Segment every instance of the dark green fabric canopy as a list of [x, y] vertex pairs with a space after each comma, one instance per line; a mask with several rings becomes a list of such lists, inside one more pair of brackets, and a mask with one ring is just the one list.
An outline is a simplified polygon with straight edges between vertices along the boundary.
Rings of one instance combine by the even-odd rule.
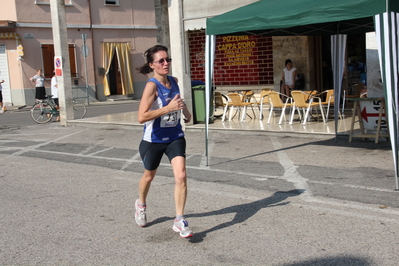
[[[302, 35], [331, 35], [331, 45], [334, 79], [335, 101], [339, 103], [341, 87], [346, 38], [348, 34], [362, 33], [376, 31], [376, 37], [379, 48], [381, 73], [384, 89], [387, 115], [395, 167], [396, 190], [399, 190], [399, 72], [399, 0], [260, 0], [260, 1], [244, 6], [223, 14], [207, 19], [206, 24], [207, 43], [206, 54], [206, 88], [207, 115], [209, 115], [210, 90], [212, 82], [215, 35], [260, 35], [279, 36]], [[336, 129], [337, 127], [338, 108], [336, 104], [334, 108]]]
[[270, 35], [275, 36], [298, 35], [319, 35], [350, 34], [374, 31], [373, 15], [380, 14], [389, 11], [399, 12], [399, 0], [292, 0], [261, 0], [259, 1], [239, 8], [223, 14], [207, 19], [206, 25], [206, 33], [209, 35]]

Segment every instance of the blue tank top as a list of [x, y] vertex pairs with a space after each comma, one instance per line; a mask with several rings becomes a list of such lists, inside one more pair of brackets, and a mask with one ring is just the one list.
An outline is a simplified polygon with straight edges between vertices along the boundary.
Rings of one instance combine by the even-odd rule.
[[[178, 138], [184, 137], [184, 133], [181, 126], [180, 119], [181, 111], [176, 111], [169, 113], [150, 121], [145, 122], [144, 129], [143, 140], [154, 143], [169, 143]], [[155, 78], [151, 78], [148, 82], [153, 82], [157, 85], [158, 97], [155, 99], [150, 108], [150, 111], [159, 109], [169, 104], [169, 103], [175, 96], [180, 93], [178, 85], [176, 81], [173, 77], [167, 76], [172, 88], [169, 89], [164, 86]]]

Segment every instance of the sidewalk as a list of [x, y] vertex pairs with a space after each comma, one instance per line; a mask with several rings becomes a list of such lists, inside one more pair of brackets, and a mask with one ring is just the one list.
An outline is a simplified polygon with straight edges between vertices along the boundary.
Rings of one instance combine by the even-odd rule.
[[[218, 130], [234, 132], [249, 132], [261, 134], [267, 134], [271, 133], [282, 134], [289, 136], [312, 135], [318, 135], [335, 136], [335, 122], [330, 112], [329, 120], [326, 122], [311, 120], [304, 127], [299, 121], [295, 121], [291, 126], [287, 121], [283, 121], [281, 125], [278, 124], [279, 116], [273, 117], [270, 124], [267, 124], [268, 110], [263, 111], [264, 118], [260, 121], [259, 116], [259, 112], [255, 108], [256, 112], [255, 118], [247, 117], [244, 122], [238, 121], [238, 115], [231, 121], [221, 121], [221, 118], [216, 118], [213, 122], [209, 124], [209, 130]], [[66, 122], [70, 126], [74, 126], [83, 125], [92, 127], [112, 125], [123, 127], [143, 127], [138, 122], [136, 110], [133, 112], [126, 112], [113, 114], [101, 115], [94, 117], [72, 120]], [[343, 120], [338, 119], [337, 136], [348, 136], [350, 131], [351, 123], [351, 110], [347, 110]], [[118, 100], [114, 101], [103, 101], [91, 102], [89, 106], [113, 105], [134, 103], [138, 104], [139, 100]], [[6, 112], [24, 111], [30, 111], [30, 106], [13, 106], [8, 108]], [[205, 124], [202, 123], [186, 125], [186, 130], [205, 130]], [[356, 122], [354, 126], [355, 131], [359, 131], [359, 123]], [[382, 141], [386, 141], [386, 138], [382, 138]], [[287, 111], [287, 117], [289, 116]]]
[[[268, 111], [264, 109], [264, 118], [260, 120], [258, 111], [255, 112], [256, 117], [251, 119], [248, 116], [244, 122], [238, 121], [238, 115], [231, 120], [233, 121], [221, 121], [221, 118], [216, 118], [213, 122], [209, 124], [209, 130], [218, 130], [242, 132], [255, 132], [262, 134], [270, 132], [279, 133], [283, 133], [287, 135], [303, 134], [320, 135], [326, 135], [335, 136], [335, 122], [331, 115], [326, 123], [319, 121], [310, 120], [304, 127], [299, 121], [295, 121], [291, 126], [286, 120], [279, 126], [278, 121], [279, 117], [273, 117], [270, 124], [267, 124]], [[75, 126], [84, 124], [91, 127], [111, 125], [126, 127], [132, 126], [135, 127], [142, 127], [142, 124], [138, 123], [137, 112], [129, 112], [125, 113], [103, 115], [96, 117], [87, 118], [72, 120], [68, 121], [68, 125]], [[351, 121], [351, 117], [348, 113], [343, 120], [338, 120], [338, 135], [349, 135]], [[202, 124], [195, 124], [187, 125], [185, 130], [205, 130], [205, 124], [201, 123]], [[100, 102], [96, 105], [107, 104], [118, 104], [118, 102]], [[358, 122], [355, 125], [355, 130], [359, 129]]]

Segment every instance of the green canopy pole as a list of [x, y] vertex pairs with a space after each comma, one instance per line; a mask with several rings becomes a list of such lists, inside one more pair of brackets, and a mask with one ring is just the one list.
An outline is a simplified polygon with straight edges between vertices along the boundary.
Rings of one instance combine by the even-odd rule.
[[206, 166], [210, 165], [209, 164], [209, 152], [208, 148], [209, 134], [209, 125], [210, 109], [210, 105], [211, 93], [213, 93], [212, 88], [213, 67], [215, 50], [215, 41], [216, 37], [212, 35], [206, 35], [206, 46], [205, 50], [206, 55], [205, 74], [205, 97], [206, 101], [205, 106], [206, 104], [205, 125], [205, 134], [206, 156]]
[[337, 141], [338, 124], [339, 110], [339, 106], [341, 94], [343, 75], [345, 58], [346, 46], [347, 35], [340, 34], [336, 34], [331, 36], [331, 51], [333, 70], [334, 97], [335, 104], [334, 105], [334, 110], [335, 132], [335, 141]]

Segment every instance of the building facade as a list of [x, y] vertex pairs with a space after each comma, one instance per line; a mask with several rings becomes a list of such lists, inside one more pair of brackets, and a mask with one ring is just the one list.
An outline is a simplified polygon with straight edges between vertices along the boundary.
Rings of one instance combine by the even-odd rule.
[[[147, 77], [138, 73], [135, 68], [144, 63], [143, 53], [149, 47], [158, 43], [168, 46], [173, 59], [172, 74], [177, 77], [184, 97], [189, 104], [191, 100], [191, 80], [204, 80], [205, 67], [203, 61], [205, 41], [206, 19], [257, 1], [255, 0], [239, 0], [223, 1], [203, 0], [199, 9], [198, 1], [190, 0], [181, 1], [153, 0], [144, 1], [136, 0], [127, 1], [115, 0], [65, 0], [68, 43], [73, 93], [73, 97], [89, 97], [91, 101], [102, 101], [121, 96], [140, 99]], [[269, 37], [249, 36], [235, 37], [217, 37], [214, 80], [220, 90], [232, 90], [244, 86], [248, 89], [259, 89], [270, 86], [278, 90], [285, 59], [291, 58], [299, 72], [305, 76], [305, 89], [313, 89], [322, 90], [330, 87], [329, 66], [329, 39], [319, 36]], [[36, 69], [43, 69], [46, 77], [46, 90], [50, 90], [50, 79], [54, 66], [54, 47], [50, 6], [50, 0], [2, 0], [2, 8], [7, 11], [0, 14], [0, 79], [4, 79], [3, 92], [5, 104], [18, 105], [31, 105], [34, 101], [34, 84], [28, 80], [36, 73]], [[347, 73], [347, 84], [356, 82], [349, 80], [351, 73]], [[353, 58], [364, 60], [357, 53]], [[231, 49], [235, 45], [240, 49]]]
[[[159, 0], [149, 0], [145, 1], [135, 0], [130, 1], [112, 0], [65, 0], [65, 7], [70, 66], [71, 72], [73, 97], [87, 97], [92, 101], [102, 101], [115, 97], [122, 97], [141, 98], [142, 90], [147, 79], [144, 75], [138, 73], [135, 68], [144, 63], [143, 53], [149, 47], [156, 44], [160, 28], [157, 24], [156, 15], [156, 4]], [[34, 84], [28, 79], [35, 75], [37, 69], [42, 69], [46, 79], [46, 90], [50, 94], [50, 81], [54, 68], [54, 47], [50, 6], [51, 0], [2, 0], [2, 7], [4, 11], [0, 15], [0, 79], [4, 79], [3, 88], [4, 103], [11, 105], [30, 105], [34, 103], [35, 97]]]

